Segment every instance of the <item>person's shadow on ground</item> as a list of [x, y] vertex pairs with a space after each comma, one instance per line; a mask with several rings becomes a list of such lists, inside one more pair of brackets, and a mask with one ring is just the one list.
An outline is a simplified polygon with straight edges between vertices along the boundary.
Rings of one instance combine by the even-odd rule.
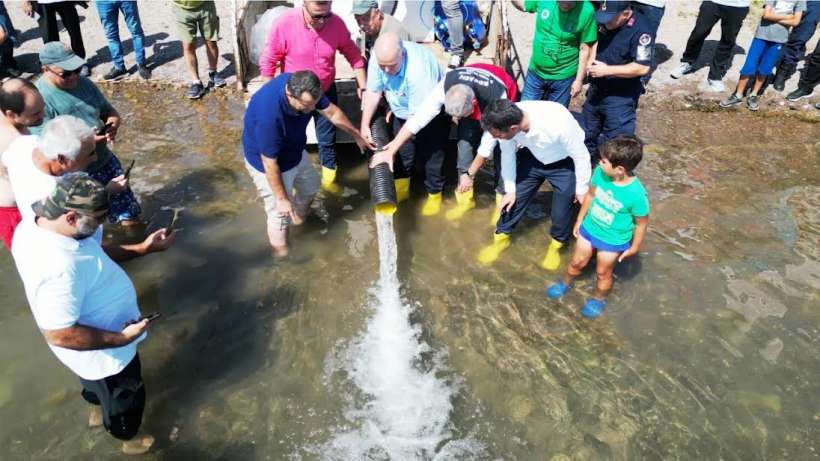
[[[706, 40], [697, 59], [692, 63], [693, 67], [693, 73], [704, 67], [710, 66], [719, 42], [716, 40]], [[746, 50], [736, 44], [731, 51], [731, 56], [729, 62], [731, 66], [735, 56], [739, 54], [744, 55], [746, 54]]]
[[[87, 60], [91, 66], [96, 66], [98, 65], [112, 62], [112, 58], [109, 47], [106, 45], [96, 50], [95, 54], [87, 56]], [[161, 41], [166, 39], [170, 36], [164, 32], [161, 32], [149, 35], [145, 35], [143, 45], [146, 50]], [[133, 39], [129, 38], [128, 40], [121, 40], [123, 56], [126, 56], [134, 52]], [[152, 60], [153, 56], [148, 58], [149, 66]], [[153, 55], [156, 56], [156, 51]]]

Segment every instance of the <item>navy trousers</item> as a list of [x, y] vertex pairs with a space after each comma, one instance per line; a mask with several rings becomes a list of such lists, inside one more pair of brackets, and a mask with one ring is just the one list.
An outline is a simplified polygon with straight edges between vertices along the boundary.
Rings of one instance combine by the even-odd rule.
[[[319, 112], [315, 111], [313, 116], [320, 157], [322, 166], [332, 169], [336, 169], [337, 165], [336, 158], [336, 153], [334, 148], [336, 128], [332, 123]], [[324, 93], [332, 104], [338, 104], [338, 97], [335, 83]]]
[[807, 42], [811, 39], [820, 21], [820, 2], [816, 1], [809, 1], [807, 4], [807, 10], [804, 12], [800, 23], [790, 32], [788, 41], [783, 48], [781, 52], [781, 60], [778, 68], [778, 72], [785, 72], [786, 77], [790, 77], [796, 70], [799, 61], [805, 57], [806, 46]]
[[620, 135], [634, 135], [636, 127], [636, 111], [640, 95], [629, 96], [613, 95], [599, 95], [597, 90], [594, 86], [590, 86], [586, 101], [583, 107], [582, 114], [583, 127], [585, 131], [585, 144], [591, 156], [592, 165], [596, 165], [599, 157], [599, 143], [603, 143]]
[[573, 205], [575, 194], [575, 180], [574, 163], [570, 157], [550, 164], [543, 164], [534, 157], [527, 148], [522, 148], [517, 153], [518, 159], [516, 183], [516, 201], [511, 210], [501, 215], [496, 227], [496, 233], [510, 234], [523, 217], [529, 204], [535, 196], [544, 181], [548, 181], [553, 189], [552, 200], [550, 214], [551, 221], [550, 236], [560, 242], [566, 242], [570, 240], [573, 223]]

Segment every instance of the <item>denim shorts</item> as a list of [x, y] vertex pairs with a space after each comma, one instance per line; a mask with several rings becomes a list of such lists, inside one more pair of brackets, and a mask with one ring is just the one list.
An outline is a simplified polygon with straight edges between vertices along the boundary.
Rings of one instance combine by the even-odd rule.
[[603, 251], [620, 253], [625, 251], [631, 247], [632, 242], [627, 242], [623, 244], [615, 245], [607, 243], [593, 236], [581, 225], [580, 230], [580, 235], [591, 243], [592, 247], [598, 250]]

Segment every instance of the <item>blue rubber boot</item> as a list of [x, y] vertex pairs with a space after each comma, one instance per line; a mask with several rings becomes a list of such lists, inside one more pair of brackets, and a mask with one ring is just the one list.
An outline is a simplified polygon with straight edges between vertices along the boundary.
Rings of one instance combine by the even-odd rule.
[[581, 311], [582, 315], [587, 318], [594, 319], [600, 316], [604, 309], [606, 305], [606, 301], [599, 300], [594, 298], [589, 298], [584, 306]]
[[549, 298], [554, 299], [558, 299], [562, 297], [569, 289], [569, 285], [564, 284], [561, 280], [552, 285], [546, 290], [546, 294]]

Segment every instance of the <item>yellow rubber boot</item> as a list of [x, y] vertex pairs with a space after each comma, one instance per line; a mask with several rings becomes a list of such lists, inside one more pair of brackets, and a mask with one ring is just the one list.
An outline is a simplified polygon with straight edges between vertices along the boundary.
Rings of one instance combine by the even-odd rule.
[[403, 202], [409, 198], [410, 192], [410, 178], [401, 178], [397, 179], [394, 179], [394, 183], [396, 191], [396, 197], [397, 203]]
[[564, 245], [563, 243], [556, 240], [552, 239], [548, 247], [546, 255], [542, 261], [541, 266], [545, 269], [549, 271], [554, 271], [558, 269], [560, 265], [561, 261], [561, 257], [559, 251]]
[[322, 190], [330, 194], [335, 195], [340, 195], [342, 191], [341, 187], [335, 183], [335, 181], [337, 170], [322, 166], [321, 171], [321, 186]]
[[438, 214], [441, 209], [442, 197], [442, 193], [440, 192], [438, 193], [429, 193], [426, 201], [422, 208], [421, 214], [424, 216], [434, 216]]
[[509, 234], [497, 233], [494, 236], [493, 243], [485, 247], [479, 252], [478, 261], [483, 264], [490, 264], [497, 260], [501, 253], [512, 244], [511, 243]]
[[499, 208], [500, 203], [503, 198], [503, 195], [499, 193], [496, 193], [495, 198], [495, 203], [496, 205], [492, 214], [490, 224], [494, 226], [496, 225], [501, 216], [501, 212]]
[[455, 191], [455, 195], [457, 203], [456, 207], [448, 210], [445, 216], [447, 220], [453, 221], [461, 219], [465, 213], [475, 207], [475, 202], [473, 196], [473, 188], [463, 193]]

